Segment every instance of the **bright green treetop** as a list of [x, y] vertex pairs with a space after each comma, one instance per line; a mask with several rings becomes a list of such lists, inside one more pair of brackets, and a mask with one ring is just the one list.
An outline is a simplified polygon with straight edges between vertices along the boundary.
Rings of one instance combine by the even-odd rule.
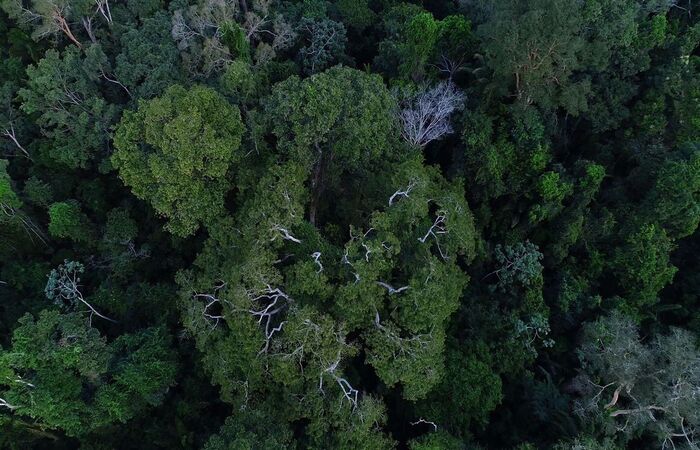
[[167, 228], [175, 234], [186, 237], [195, 232], [201, 224], [208, 224], [222, 214], [225, 193], [231, 188], [227, 178], [233, 165], [241, 159], [240, 147], [243, 127], [238, 109], [228, 104], [224, 98], [211, 89], [198, 85], [188, 90], [177, 85], [168, 89], [162, 97], [140, 103], [138, 110], [126, 112], [119, 125], [115, 137], [116, 151], [112, 157], [112, 162], [119, 171], [120, 178], [129, 186], [137, 197], [149, 201], [157, 212], [168, 219]]

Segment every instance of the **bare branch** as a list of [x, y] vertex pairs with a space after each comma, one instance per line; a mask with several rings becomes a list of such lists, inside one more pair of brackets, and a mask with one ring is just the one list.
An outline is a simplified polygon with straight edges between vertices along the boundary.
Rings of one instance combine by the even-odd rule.
[[291, 234], [289, 230], [279, 225], [274, 225], [271, 230], [279, 233], [274, 236], [271, 240], [271, 242], [275, 240], [277, 236], [281, 235], [282, 239], [289, 240], [296, 243], [301, 243], [302, 241], [296, 238]]
[[448, 259], [447, 255], [443, 252], [438, 239], [438, 235], [447, 234], [447, 230], [445, 225], [446, 216], [446, 212], [438, 212], [437, 216], [434, 222], [423, 237], [418, 239], [421, 243], [425, 243], [430, 236], [434, 237], [438, 250], [440, 254], [443, 259]]
[[437, 432], [438, 428], [437, 424], [431, 421], [428, 421], [423, 418], [418, 418], [420, 419], [414, 422], [410, 422], [410, 424], [415, 426], [421, 424], [427, 424], [431, 425], [434, 429], [435, 432], [436, 430]]
[[466, 97], [451, 81], [445, 81], [430, 89], [425, 88], [413, 98], [406, 102], [403, 108], [399, 111], [398, 116], [402, 126], [402, 136], [409, 144], [421, 148], [425, 147], [431, 141], [440, 139], [444, 136], [453, 132], [450, 117], [453, 112], [463, 107]]
[[388, 205], [392, 206], [397, 197], [409, 198], [409, 194], [416, 185], [417, 184], [415, 180], [411, 180], [408, 185], [404, 190], [399, 189], [389, 198]]
[[376, 281], [379, 286], [383, 287], [388, 290], [389, 295], [392, 295], [400, 293], [409, 289], [410, 289], [410, 286], [403, 286], [397, 289], [390, 285], [386, 283], [381, 281]]
[[317, 273], [321, 273], [324, 269], [324, 268], [321, 262], [320, 263], [321, 252], [316, 252], [311, 255], [314, 260], [314, 261], [318, 266], [318, 268]]
[[129, 96], [131, 98], [133, 98], [133, 96], [128, 88], [123, 84], [115, 78], [116, 79], [113, 79], [107, 76], [107, 75], [103, 69], [101, 69], [101, 74], [103, 78], [109, 82], [116, 84], [122, 88]]
[[319, 378], [319, 391], [323, 394], [325, 394], [323, 387], [323, 376], [327, 373], [335, 380], [343, 393], [344, 398], [349, 401], [354, 409], [357, 405], [359, 391], [353, 388], [347, 379], [338, 376], [336, 372], [341, 361], [341, 355], [339, 351], [338, 354], [337, 359], [324, 369]]
[[107, 21], [107, 22], [111, 25], [113, 21], [112, 18], [109, 4], [109, 0], [95, 0], [96, 5], [98, 10]]
[[258, 318], [258, 324], [264, 323], [265, 344], [258, 354], [267, 353], [272, 337], [277, 333], [281, 331], [285, 322], [281, 321], [278, 325], [274, 325], [281, 313], [290, 307], [292, 300], [290, 297], [278, 288], [273, 288], [268, 284], [265, 289], [259, 293], [249, 292], [248, 294], [253, 306], [248, 312], [253, 316]]
[[5, 399], [1, 398], [0, 399], [0, 407], [5, 407], [11, 410], [17, 409], [18, 407], [7, 402]]
[[15, 133], [14, 125], [10, 122], [9, 129], [2, 130], [2, 135], [10, 139], [15, 145], [24, 155], [27, 159], [32, 160], [32, 159], [29, 153], [19, 142], [16, 136], [16, 131]]

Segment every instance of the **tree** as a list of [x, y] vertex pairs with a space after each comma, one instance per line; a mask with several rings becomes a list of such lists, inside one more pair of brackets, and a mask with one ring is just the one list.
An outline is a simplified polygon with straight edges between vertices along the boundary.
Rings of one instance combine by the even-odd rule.
[[670, 264], [670, 253], [674, 245], [663, 229], [656, 225], [649, 224], [640, 226], [637, 231], [630, 233], [627, 238], [625, 245], [619, 247], [614, 257], [614, 266], [626, 295], [625, 307], [636, 313], [642, 313], [646, 307], [657, 302], [659, 291], [666, 285], [671, 282], [678, 269]]
[[458, 346], [453, 343], [447, 346], [445, 375], [434, 391], [430, 393], [426, 400], [419, 402], [416, 413], [421, 417], [425, 417], [435, 424], [433, 432], [447, 430], [456, 436], [463, 437], [469, 436], [471, 423], [480, 424], [486, 424], [490, 413], [502, 401], [502, 382], [500, 376], [492, 368], [494, 361], [490, 361], [491, 356], [488, 347], [482, 343], [471, 346], [462, 345]]
[[86, 168], [94, 158], [103, 157], [107, 151], [109, 139], [109, 130], [120, 108], [116, 105], [107, 103], [100, 94], [97, 82], [101, 75], [100, 70], [105, 56], [99, 46], [94, 45], [85, 49], [85, 53], [74, 47], [67, 48], [62, 54], [50, 49], [38, 63], [27, 68], [28, 81], [27, 86], [19, 91], [19, 95], [22, 100], [21, 108], [26, 114], [38, 114], [37, 123], [50, 141], [47, 157], [70, 168]]
[[73, 2], [69, 0], [31, 0], [31, 7], [25, 7], [21, 0], [4, 0], [2, 6], [9, 15], [19, 21], [27, 24], [34, 28], [32, 35], [34, 39], [38, 40], [48, 36], [54, 36], [61, 33], [77, 47], [82, 49], [82, 44], [76, 37], [72, 29], [72, 22], [79, 18], [81, 14], [88, 14], [83, 2]]
[[424, 88], [406, 101], [404, 106], [399, 113], [399, 119], [403, 128], [402, 136], [407, 143], [412, 146], [422, 148], [432, 141], [437, 140], [453, 132], [449, 117], [457, 110], [462, 109], [466, 98], [462, 93], [451, 81], [443, 82], [432, 88]]
[[677, 160], [669, 160], [661, 167], [654, 186], [641, 206], [641, 213], [648, 216], [650, 221], [654, 221], [664, 229], [671, 239], [680, 239], [691, 235], [697, 228], [700, 221], [700, 152], [690, 146], [683, 149], [690, 153], [689, 158]]
[[425, 65], [427, 62], [437, 39], [439, 31], [439, 26], [437, 22], [430, 13], [420, 12], [411, 18], [410, 20], [401, 31], [402, 39], [398, 40], [397, 51], [400, 64], [398, 68], [399, 74], [404, 77], [416, 80], [422, 77]]
[[380, 161], [396, 157], [397, 147], [395, 143], [396, 124], [393, 113], [396, 104], [379, 77], [344, 67], [335, 67], [325, 72], [303, 80], [294, 76], [276, 85], [265, 103], [264, 123], [270, 134], [276, 137], [278, 150], [287, 159], [297, 161], [305, 167], [309, 168], [312, 200], [309, 211], [310, 223], [315, 224], [320, 197], [329, 187], [330, 181], [337, 181], [343, 173], [362, 173], [361, 168], [369, 167], [371, 161]]
[[584, 329], [584, 338], [579, 353], [583, 370], [577, 385], [582, 397], [577, 410], [585, 417], [600, 415], [603, 423], [611, 426], [609, 430], [621, 434], [628, 439], [642, 432], [663, 446], [688, 445], [690, 449], [697, 446], [694, 431], [698, 425], [698, 399], [695, 393], [700, 385], [700, 357], [692, 334], [682, 329], [672, 329], [668, 335], [660, 335], [648, 344], [642, 342], [637, 328], [631, 320], [617, 313], [589, 324]]
[[[536, 102], [546, 108], [559, 106], [558, 94], [563, 96], [565, 91], [575, 90], [584, 91], [577, 96], [583, 95], [588, 88], [587, 82], [570, 83], [569, 78], [574, 70], [581, 67], [579, 56], [584, 44], [580, 31], [583, 25], [579, 6], [572, 0], [534, 0], [525, 2], [511, 1], [499, 2], [486, 23], [479, 27], [478, 32], [484, 41], [483, 46], [488, 66], [493, 72], [495, 82], [500, 94], [508, 94], [512, 92], [516, 99], [526, 104]], [[575, 111], [581, 107], [571, 105], [570, 110]]]
[[239, 111], [213, 90], [202, 86], [196, 86], [188, 90], [178, 85], [168, 88], [162, 97], [140, 103], [138, 111], [126, 111], [115, 133], [115, 146], [117, 150], [112, 157], [112, 162], [119, 171], [119, 176], [132, 190], [137, 197], [150, 201], [158, 213], [168, 218], [167, 229], [179, 236], [191, 235], [203, 224], [211, 223], [223, 213], [225, 193], [231, 188], [227, 179], [233, 164], [241, 160], [240, 146], [243, 129]]
[[81, 291], [80, 278], [81, 274], [84, 273], [84, 266], [80, 263], [66, 260], [63, 264], [59, 265], [57, 269], [53, 269], [49, 274], [45, 290], [46, 297], [60, 307], [67, 308], [74, 311], [78, 307], [86, 306], [90, 313], [89, 323], [91, 326], [93, 314], [102, 319], [112, 322], [116, 322], [115, 321], [101, 314], [89, 303], [85, 300]]
[[57, 238], [65, 238], [70, 239], [76, 242], [89, 242], [91, 239], [91, 233], [89, 220], [85, 214], [81, 212], [79, 203], [73, 199], [68, 201], [58, 202], [51, 204], [48, 211], [50, 220], [48, 230], [51, 235]]
[[[178, 47], [182, 52], [183, 61], [188, 71], [195, 77], [207, 77], [211, 74], [226, 68], [228, 64], [238, 58], [246, 60], [252, 57], [257, 63], [262, 64], [273, 59], [278, 51], [284, 50], [295, 44], [296, 32], [280, 13], [273, 13], [268, 0], [253, 0], [249, 8], [247, 1], [229, 0], [201, 0], [187, 9], [176, 9], [172, 21], [172, 36], [178, 43]], [[271, 43], [263, 39], [271, 36]]]
[[116, 58], [113, 80], [103, 73], [103, 77], [121, 87], [129, 97], [139, 98], [150, 98], [160, 95], [170, 86], [182, 81], [179, 64], [179, 54], [170, 34], [170, 19], [165, 13], [159, 13], [154, 16], [146, 19], [140, 28], [130, 28], [120, 37], [122, 50]]
[[524, 243], [519, 243], [515, 245], [508, 245], [504, 247], [499, 244], [495, 249], [495, 258], [501, 267], [488, 275], [495, 274], [498, 278], [498, 288], [505, 290], [516, 282], [524, 286], [528, 286], [541, 277], [543, 267], [540, 262], [544, 256], [539, 251], [537, 246], [527, 241]]
[[470, 22], [460, 15], [447, 16], [442, 20], [436, 20], [433, 15], [412, 4], [402, 3], [390, 9], [384, 16], [384, 29], [386, 37], [379, 45], [379, 53], [374, 60], [374, 64], [386, 73], [407, 81], [424, 82], [428, 75], [445, 74], [451, 78], [457, 74], [471, 56], [475, 40], [472, 35]]
[[308, 44], [303, 47], [298, 51], [301, 58], [305, 73], [310, 74], [316, 73], [322, 71], [331, 65], [333, 61], [337, 61], [344, 52], [346, 41], [346, 33], [345, 28], [342, 23], [336, 22], [328, 19], [320, 20], [314, 20], [307, 18], [303, 18], [300, 27], [302, 35]]
[[[13, 334], [11, 349], [0, 354], [4, 375], [0, 384], [5, 408], [9, 408], [15, 415], [31, 417], [50, 429], [60, 429], [70, 436], [80, 436], [112, 423], [125, 421], [146, 410], [149, 405], [158, 404], [174, 378], [174, 367], [166, 336], [161, 330], [145, 330], [137, 335], [121, 337], [111, 344], [94, 328], [88, 326], [79, 314], [61, 314], [46, 309], [36, 319], [27, 314], [20, 321]], [[126, 348], [130, 350], [130, 356], [119, 355]], [[86, 387], [91, 396], [84, 395]]]

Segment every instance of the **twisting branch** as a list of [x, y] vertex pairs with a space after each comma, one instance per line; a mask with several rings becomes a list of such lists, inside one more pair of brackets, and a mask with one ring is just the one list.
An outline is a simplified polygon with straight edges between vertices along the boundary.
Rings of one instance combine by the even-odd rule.
[[276, 327], [274, 324], [280, 314], [291, 305], [292, 299], [286, 294], [278, 288], [273, 288], [268, 284], [264, 290], [258, 293], [250, 292], [248, 294], [253, 307], [248, 311], [253, 316], [258, 318], [258, 324], [264, 323], [265, 344], [258, 354], [267, 353], [272, 337], [277, 333], [281, 331], [285, 322], [281, 321]]
[[383, 287], [388, 290], [389, 295], [392, 295], [400, 293], [409, 289], [410, 289], [410, 286], [403, 286], [397, 289], [387, 283], [381, 281], [377, 281], [377, 284], [382, 287]]
[[397, 197], [409, 198], [409, 194], [416, 185], [417, 184], [415, 180], [410, 180], [408, 186], [403, 190], [400, 189], [390, 196], [388, 203], [389, 206], [392, 206]]
[[324, 269], [323, 265], [320, 260], [321, 254], [321, 252], [315, 252], [311, 255], [318, 268], [317, 273], [321, 273]]
[[353, 388], [349, 381], [336, 373], [341, 360], [341, 355], [339, 351], [337, 358], [329, 366], [324, 369], [319, 378], [319, 391], [325, 395], [323, 388], [323, 378], [324, 374], [329, 374], [337, 383], [343, 393], [344, 398], [349, 401], [354, 409], [357, 405], [359, 391]]
[[428, 421], [423, 418], [419, 418], [418, 420], [414, 422], [410, 422], [410, 424], [415, 426], [421, 424], [426, 424], [431, 425], [434, 429], [435, 432], [436, 430], [437, 432], [438, 428], [437, 424], [431, 421]]
[[277, 232], [270, 241], [274, 241], [277, 237], [277, 236], [281, 236], [284, 240], [289, 240], [296, 243], [301, 243], [302, 241], [294, 237], [289, 230], [281, 226], [276, 224], [270, 230], [274, 232]]
[[220, 321], [225, 319], [225, 315], [222, 313], [215, 313], [211, 310], [216, 307], [220, 308], [222, 304], [222, 301], [230, 304], [228, 301], [219, 299], [216, 294], [227, 284], [222, 282], [216, 286], [215, 286], [213, 294], [195, 293], [193, 296], [193, 300], [204, 300], [204, 304], [201, 313], [205, 320], [207, 322], [211, 323], [212, 329], [216, 329]]
[[[348, 249], [346, 248], [342, 259], [341, 260], [342, 263], [350, 266], [353, 270], [355, 270], [354, 266], [349, 260], [349, 258]], [[359, 274], [355, 271], [353, 273], [353, 274], [355, 278], [355, 283], [358, 283], [361, 279]]]
[[446, 260], [448, 255], [445, 255], [440, 246], [438, 235], [447, 234], [446, 223], [445, 224], [446, 217], [446, 213], [442, 212], [439, 212], [434, 222], [423, 237], [418, 239], [421, 243], [425, 243], [430, 236], [434, 237], [439, 252], [442, 258]]
[[463, 107], [466, 97], [456, 86], [452, 81], [445, 81], [432, 88], [425, 88], [415, 96], [404, 103], [404, 107], [397, 114], [402, 127], [402, 137], [410, 144], [416, 147], [423, 148], [429, 143], [453, 132], [450, 117], [453, 112]]

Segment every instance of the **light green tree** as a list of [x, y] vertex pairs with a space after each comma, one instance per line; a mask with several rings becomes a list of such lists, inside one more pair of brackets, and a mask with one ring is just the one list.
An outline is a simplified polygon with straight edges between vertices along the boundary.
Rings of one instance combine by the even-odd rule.
[[211, 223], [223, 213], [225, 195], [231, 187], [228, 177], [232, 172], [233, 166], [242, 159], [240, 146], [243, 128], [239, 111], [212, 89], [197, 85], [189, 90], [177, 85], [169, 88], [161, 97], [140, 103], [138, 111], [126, 111], [116, 131], [114, 142], [116, 150], [112, 157], [112, 163], [119, 171], [119, 176], [137, 197], [149, 201], [157, 212], [168, 219], [166, 227], [176, 235], [187, 236], [195, 232], [201, 224]]

